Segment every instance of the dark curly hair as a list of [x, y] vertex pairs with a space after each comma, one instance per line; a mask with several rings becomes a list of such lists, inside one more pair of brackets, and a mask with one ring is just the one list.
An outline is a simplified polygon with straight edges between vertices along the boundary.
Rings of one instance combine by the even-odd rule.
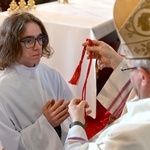
[[[0, 28], [0, 70], [4, 70], [5, 68], [9, 66], [17, 60], [17, 58], [21, 56], [22, 54], [22, 49], [20, 43], [20, 38], [23, 33], [25, 29], [24, 28], [27, 23], [32, 22], [38, 24], [43, 34], [48, 36], [47, 32], [42, 22], [36, 17], [30, 13], [26, 12], [18, 12], [12, 14], [4, 20], [4, 21]], [[53, 50], [48, 43], [49, 43], [49, 39], [48, 38], [47, 43], [45, 43], [43, 47], [42, 56], [45, 57], [50, 58], [53, 53]]]

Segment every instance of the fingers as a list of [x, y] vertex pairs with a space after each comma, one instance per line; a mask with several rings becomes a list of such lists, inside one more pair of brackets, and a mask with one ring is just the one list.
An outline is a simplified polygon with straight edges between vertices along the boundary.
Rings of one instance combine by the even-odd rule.
[[64, 102], [64, 99], [60, 99], [57, 103], [56, 101], [55, 104], [50, 108], [50, 112], [54, 113], [53, 114], [53, 116], [59, 116], [57, 115], [61, 116], [62, 113], [63, 115], [64, 111], [68, 112], [68, 106], [70, 102], [68, 101], [69, 102]]
[[100, 45], [100, 41], [93, 40], [92, 43], [93, 43], [92, 47], [88, 41], [87, 41], [82, 44], [84, 46], [86, 46], [86, 50], [88, 57], [87, 55], [87, 59], [92, 59], [90, 58], [95, 59], [99, 59], [101, 57], [99, 53], [100, 48], [99, 47]]
[[93, 52], [91, 53], [95, 52], [95, 54], [99, 54], [100, 49], [101, 51], [101, 46], [99, 44], [98, 46], [94, 45], [92, 46], [87, 46], [86, 49], [88, 53]]
[[60, 106], [64, 103], [64, 99], [60, 99], [57, 103], [56, 101], [55, 104], [51, 107], [51, 111], [54, 111]]
[[94, 52], [96, 51], [91, 52], [90, 50], [87, 50], [87, 59], [92, 59], [90, 58], [95, 59], [100, 59], [101, 58], [101, 54], [100, 56], [99, 52]]
[[[100, 44], [100, 42], [96, 40], [92, 40], [92, 44], [96, 46], [99, 46]], [[90, 43], [87, 41], [83, 43], [82, 46], [90, 46]]]
[[89, 110], [85, 112], [85, 115], [88, 116], [92, 111], [93, 110]]
[[82, 43], [84, 44], [82, 45], [86, 46], [87, 54], [88, 54], [87, 58], [88, 60], [90, 56], [90, 52], [92, 52], [92, 56], [93, 54], [92, 58], [100, 59], [101, 56], [103, 56], [109, 59], [113, 57], [114, 56], [116, 52], [111, 46], [106, 43], [102, 41], [92, 40], [93, 45], [91, 46], [90, 47], [89, 42]]
[[59, 125], [69, 116], [68, 110], [69, 100], [68, 102], [64, 102], [64, 99], [60, 99], [60, 100], [56, 102], [53, 98], [52, 100], [47, 101], [45, 105], [43, 106], [42, 110], [43, 114], [46, 118], [49, 123], [54, 127], [58, 126]]
[[89, 106], [86, 100], [82, 100], [79, 104], [79, 107], [88, 108]]
[[52, 126], [55, 127], [59, 125], [66, 119], [69, 117], [68, 107], [66, 107], [66, 108], [62, 110], [58, 113], [56, 113], [56, 110], [53, 114], [53, 117], [51, 118], [53, 118], [51, 122]]
[[89, 106], [86, 100], [78, 99], [72, 99], [69, 105], [70, 110], [72, 107], [86, 108], [90, 107]]
[[100, 59], [102, 60], [97, 60], [97, 66], [99, 70], [101, 70], [106, 67], [110, 67], [109, 63], [110, 65], [110, 61], [108, 60]]
[[70, 106], [74, 105], [78, 105], [82, 100], [83, 99], [72, 99], [69, 105]]
[[[82, 45], [86, 44], [85, 45], [87, 44], [86, 51], [87, 49], [87, 59], [92, 59], [90, 58], [98, 60], [97, 63], [97, 67], [101, 70], [106, 67], [109, 67], [114, 68], [114, 65], [112, 64], [118, 64], [117, 60], [116, 62], [117, 58], [116, 60], [114, 56], [116, 53], [116, 51], [115, 53], [112, 47], [111, 47], [106, 43], [102, 41], [98, 41], [94, 40], [91, 42], [93, 42], [93, 46], [89, 46], [88, 43], [89, 42], [86, 42]], [[117, 63], [112, 63], [115, 62]], [[92, 56], [91, 54], [92, 52]]]
[[67, 118], [69, 117], [68, 108], [67, 106], [65, 109], [64, 109], [59, 113], [58, 113], [56, 117], [58, 122], [61, 123]]
[[91, 113], [91, 110], [90, 110], [86, 112], [86, 108], [90, 107], [89, 106], [86, 100], [78, 99], [72, 99], [69, 105], [69, 110], [68, 110], [70, 115], [72, 119], [72, 121], [79, 121], [83, 123], [84, 125], [85, 121], [85, 115]]
[[73, 98], [75, 99], [72, 99], [69, 105], [86, 105], [87, 108], [89, 106], [86, 100], [79, 99]]
[[66, 102], [60, 105], [58, 105], [57, 109], [53, 110], [54, 112], [55, 110], [54, 114], [55, 116], [55, 114], [60, 116], [64, 114], [64, 111], [68, 112], [68, 106], [69, 102]]
[[53, 126], [57, 126], [61, 124], [65, 119], [69, 117], [68, 109], [68, 105], [69, 103], [68, 102], [63, 104], [53, 112]]
[[52, 100], [47, 101], [44, 107], [42, 108], [44, 109], [48, 109], [54, 105], [55, 104], [55, 100], [54, 99], [50, 99]]

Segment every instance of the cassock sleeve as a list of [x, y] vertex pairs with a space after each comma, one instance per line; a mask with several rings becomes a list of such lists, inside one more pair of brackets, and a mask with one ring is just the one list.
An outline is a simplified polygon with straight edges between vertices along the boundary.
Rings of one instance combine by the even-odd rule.
[[2, 142], [3, 146], [6, 150], [17, 150], [21, 149], [22, 150], [26, 150], [25, 146], [20, 133], [16, 131], [12, 123], [9, 119], [6, 114], [3, 110], [4, 109], [0, 108], [0, 141]]
[[49, 124], [44, 115], [40, 115], [42, 116], [32, 125], [22, 130], [21, 131], [21, 135], [25, 144], [27, 148], [27, 150], [36, 149], [42, 150], [44, 147], [44, 150], [52, 150], [57, 149], [62, 150], [63, 148], [62, 142], [61, 141], [54, 128]]
[[35, 123], [20, 131], [21, 132], [16, 131], [14, 126], [11, 121], [8, 117], [6, 113], [2, 107], [0, 109], [0, 141], [2, 142], [3, 146], [6, 150], [28, 150], [37, 149], [42, 150], [44, 146], [44, 150], [52, 150], [57, 149], [62, 150], [63, 148], [63, 146], [53, 127], [47, 122], [46, 118], [42, 115]]
[[0, 150], [3, 150], [2, 142], [0, 140]]

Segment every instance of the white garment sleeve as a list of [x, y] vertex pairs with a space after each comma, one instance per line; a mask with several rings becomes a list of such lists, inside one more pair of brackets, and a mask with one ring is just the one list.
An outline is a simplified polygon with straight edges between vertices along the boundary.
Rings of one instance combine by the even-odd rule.
[[2, 142], [0, 140], [0, 150], [3, 150]]
[[91, 141], [92, 142], [87, 141], [87, 140], [84, 129], [81, 129], [83, 128], [79, 126], [75, 126], [70, 129], [64, 150], [149, 150], [150, 145], [149, 142], [149, 133], [146, 131], [149, 131], [150, 129], [149, 123], [148, 123], [144, 122], [146, 123], [136, 124], [137, 123], [133, 124], [118, 124], [111, 127], [107, 129], [103, 132], [101, 134], [95, 142]]
[[14, 126], [10, 120], [1, 108], [0, 109], [0, 140], [3, 144], [3, 147], [7, 150], [34, 150], [38, 148], [38, 150], [42, 150], [44, 147], [44, 150], [62, 150], [63, 148], [62, 142], [60, 140], [56, 133], [56, 132], [53, 127], [50, 126], [46, 119], [43, 115], [33, 124], [22, 130], [20, 132], [16, 131]]
[[16, 131], [12, 123], [8, 117], [7, 116], [5, 112], [0, 108], [0, 141], [1, 141], [3, 145], [2, 146], [7, 150], [26, 150], [24, 143], [20, 134], [18, 131]]
[[42, 116], [32, 125], [22, 130], [21, 131], [21, 135], [25, 144], [27, 148], [27, 150], [34, 150], [38, 148], [38, 150], [42, 150], [44, 147], [44, 150], [61, 150], [63, 149], [63, 145], [59, 137], [56, 133], [55, 129], [49, 124], [44, 115], [40, 115]]

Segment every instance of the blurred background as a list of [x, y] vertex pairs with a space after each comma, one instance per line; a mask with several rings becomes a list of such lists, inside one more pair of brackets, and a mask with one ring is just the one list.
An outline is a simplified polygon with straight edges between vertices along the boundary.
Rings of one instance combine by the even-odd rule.
[[[9, 8], [9, 4], [10, 4], [12, 0], [0, 0], [0, 11], [5, 11]], [[57, 1], [55, 0], [35, 0], [35, 4], [37, 5], [38, 4], [42, 4], [43, 3]], [[19, 0], [16, 0], [16, 2], [19, 2]], [[27, 3], [27, 0], [26, 1]]]

